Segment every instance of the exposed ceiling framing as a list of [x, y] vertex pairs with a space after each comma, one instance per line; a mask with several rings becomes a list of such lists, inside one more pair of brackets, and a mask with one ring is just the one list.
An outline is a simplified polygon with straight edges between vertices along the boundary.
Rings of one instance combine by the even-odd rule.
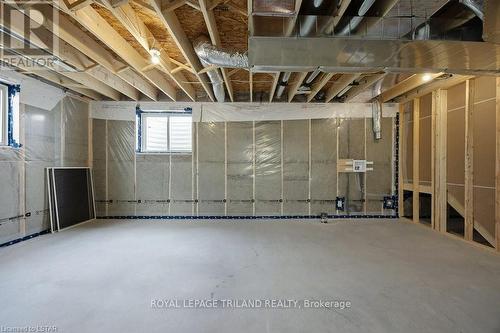
[[[248, 32], [253, 29], [252, 0], [64, 0], [59, 3], [60, 16], [56, 22], [50, 21], [50, 15], [44, 15], [47, 19], [35, 22], [43, 25], [47, 30], [37, 29], [35, 41], [43, 48], [53, 33], [58, 37], [59, 47], [50, 51], [66, 66], [74, 69], [69, 71], [60, 68], [28, 68], [18, 65], [18, 70], [54, 83], [93, 99], [128, 100], [168, 100], [215, 101], [212, 85], [207, 75], [208, 70], [220, 70], [227, 95], [226, 101], [250, 101], [289, 102], [296, 101], [319, 102], [352, 102], [364, 97], [366, 101], [375, 99], [384, 102], [405, 100], [425, 91], [430, 87], [436, 88], [470, 76], [443, 77], [443, 73], [415, 74], [380, 92], [380, 84], [375, 84], [386, 77], [387, 73], [377, 72], [342, 73], [322, 72], [314, 80], [310, 79], [310, 72], [302, 71], [292, 74], [288, 83], [280, 83], [280, 71], [255, 72], [244, 68], [224, 68], [211, 65], [204, 67], [194, 50], [193, 41], [197, 36], [207, 35], [214, 47], [244, 52], [248, 51]], [[302, 0], [295, 0], [294, 14], [284, 21], [284, 32], [288, 35], [293, 34]], [[332, 20], [334, 26], [340, 21], [351, 1], [345, 0], [341, 4]], [[32, 3], [30, 7], [46, 14], [52, 9], [42, 4]], [[279, 100], [274, 96], [279, 84], [286, 86], [283, 100]], [[159, 61], [155, 65], [151, 60], [151, 52], [154, 48], [160, 51]], [[20, 22], [12, 28], [21, 34], [23, 28]], [[29, 59], [30, 55], [18, 55]]]

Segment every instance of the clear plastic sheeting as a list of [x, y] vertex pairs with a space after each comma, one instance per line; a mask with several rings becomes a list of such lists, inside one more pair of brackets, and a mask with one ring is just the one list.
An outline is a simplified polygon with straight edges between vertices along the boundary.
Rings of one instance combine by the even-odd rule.
[[271, 121], [269, 122], [255, 122], [254, 128], [255, 146], [254, 170], [255, 183], [254, 187], [255, 199], [255, 215], [279, 215], [281, 212], [281, 206], [280, 202], [281, 194], [281, 144], [280, 121]]
[[[49, 229], [49, 217], [45, 168], [57, 166], [88, 166], [89, 157], [88, 152], [88, 129], [89, 110], [88, 103], [79, 99], [61, 94], [62, 99], [57, 103], [53, 103], [53, 95], [48, 103], [44, 92], [54, 88], [41, 87], [40, 94], [40, 108], [32, 105], [37, 103], [31, 98], [29, 104], [25, 104], [21, 98], [20, 117], [20, 148], [0, 147], [0, 196], [2, 200], [0, 207], [0, 243], [4, 243]], [[50, 104], [55, 105], [50, 109], [42, 108]], [[23, 85], [21, 81], [21, 91], [23, 92]], [[30, 92], [24, 90], [25, 95]]]
[[336, 213], [335, 204], [335, 200], [337, 196], [337, 138], [338, 128], [340, 121], [339, 119], [313, 119], [311, 122], [311, 178], [310, 185], [311, 207], [311, 214], [316, 215], [323, 213], [333, 214]]
[[[381, 122], [382, 138], [376, 141], [373, 135], [371, 117], [337, 118], [264, 121], [193, 122], [193, 153], [173, 154], [154, 154], [134, 153], [134, 124], [130, 121], [93, 119], [94, 170], [98, 215], [105, 216], [315, 216], [325, 213], [332, 215], [395, 215], [395, 210], [383, 208], [383, 197], [394, 195], [394, 117], [383, 117]], [[373, 161], [373, 170], [365, 173], [339, 172], [337, 165], [339, 159], [357, 159]], [[336, 197], [345, 198], [346, 210], [336, 210]]]

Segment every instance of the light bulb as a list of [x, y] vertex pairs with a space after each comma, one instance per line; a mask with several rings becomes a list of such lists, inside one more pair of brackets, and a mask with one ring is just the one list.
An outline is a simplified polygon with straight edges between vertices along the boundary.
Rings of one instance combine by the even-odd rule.
[[431, 74], [427, 73], [423, 75], [422, 80], [422, 81], [427, 82], [431, 80], [432, 78]]
[[152, 64], [156, 65], [160, 63], [160, 50], [159, 50], [155, 48], [151, 48], [149, 52], [150, 52], [151, 58], [151, 60]]

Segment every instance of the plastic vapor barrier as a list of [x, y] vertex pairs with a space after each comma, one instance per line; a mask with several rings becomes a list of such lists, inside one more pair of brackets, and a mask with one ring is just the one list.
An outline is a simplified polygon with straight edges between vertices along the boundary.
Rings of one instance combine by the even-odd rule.
[[[355, 118], [337, 118], [249, 121], [202, 121], [193, 123], [193, 152], [171, 154], [134, 152], [135, 132], [133, 121], [93, 118], [93, 162], [97, 209], [97, 215], [103, 217], [163, 216], [194, 216], [211, 217], [234, 216], [317, 216], [324, 212], [330, 215], [383, 216], [397, 216], [393, 208], [384, 208], [384, 198], [392, 198], [395, 194], [395, 118], [385, 116], [382, 120], [382, 139], [375, 141], [372, 129], [372, 119], [368, 115]], [[337, 170], [338, 159], [355, 159], [373, 161], [372, 170], [362, 173], [345, 172]], [[345, 202], [345, 208], [336, 209], [337, 197]]]
[[[22, 103], [20, 109], [20, 148], [0, 147], [0, 196], [2, 200], [0, 207], [0, 244], [6, 243], [24, 237], [48, 230], [50, 226], [49, 217], [45, 168], [57, 166], [88, 166], [88, 123], [89, 111], [87, 102], [68, 96], [61, 95], [59, 102], [49, 110]], [[24, 87], [21, 86], [21, 95]]]

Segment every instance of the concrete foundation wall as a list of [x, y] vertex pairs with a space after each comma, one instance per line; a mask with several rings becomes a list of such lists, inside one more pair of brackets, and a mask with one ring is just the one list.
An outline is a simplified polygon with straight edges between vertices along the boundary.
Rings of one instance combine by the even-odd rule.
[[50, 224], [48, 212], [47, 187], [45, 176], [45, 168], [56, 166], [88, 166], [89, 157], [88, 152], [89, 115], [87, 103], [78, 99], [66, 96], [50, 110], [26, 104], [20, 104], [20, 138], [21, 148], [0, 147], [0, 196], [2, 200], [0, 207], [0, 244], [48, 229]]
[[[93, 163], [98, 215], [118, 216], [133, 215], [198, 215], [202, 216], [303, 215], [358, 213], [393, 214], [394, 210], [382, 210], [383, 197], [393, 195], [394, 163], [394, 118], [382, 118], [382, 139], [377, 141], [373, 138], [371, 118], [341, 118], [268, 121], [201, 122], [193, 123], [193, 153], [180, 155], [134, 153], [135, 121], [103, 119], [93, 119]], [[364, 174], [337, 173], [337, 157], [348, 159], [366, 159], [374, 162], [374, 170]], [[335, 210], [336, 196], [345, 196], [348, 204], [348, 212]]]

